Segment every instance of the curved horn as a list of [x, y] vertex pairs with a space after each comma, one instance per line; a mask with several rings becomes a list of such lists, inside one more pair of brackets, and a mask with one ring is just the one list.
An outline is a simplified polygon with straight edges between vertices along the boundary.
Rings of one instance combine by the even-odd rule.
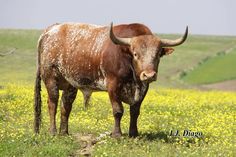
[[120, 45], [126, 45], [130, 46], [130, 44], [131, 38], [124, 38], [116, 37], [113, 32], [113, 22], [111, 22], [109, 34], [110, 35], [110, 39], [111, 39], [113, 43]]
[[187, 38], [188, 34], [188, 26], [187, 26], [184, 34], [181, 38], [174, 40], [165, 39], [161, 39], [162, 47], [171, 47], [179, 45], [183, 43], [184, 43]]

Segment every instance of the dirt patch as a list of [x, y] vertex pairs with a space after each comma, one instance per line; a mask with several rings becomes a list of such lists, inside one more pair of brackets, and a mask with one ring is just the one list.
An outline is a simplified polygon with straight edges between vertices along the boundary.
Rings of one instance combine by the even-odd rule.
[[73, 155], [74, 157], [81, 156], [91, 156], [93, 148], [93, 144], [94, 145], [98, 142], [95, 136], [91, 134], [86, 134], [88, 135], [78, 134], [80, 133], [76, 134], [75, 135], [75, 136], [80, 145], [80, 149], [76, 151], [74, 155]]
[[73, 136], [75, 136], [77, 141], [78, 141], [80, 145], [80, 149], [79, 149], [75, 152], [76, 153], [70, 156], [72, 157], [76, 157], [85, 156], [89, 157], [92, 156], [92, 153], [94, 145], [98, 143], [102, 143], [102, 140], [107, 137], [110, 137], [111, 133], [107, 132], [100, 134], [97, 138], [95, 135], [91, 134], [82, 134], [78, 133]]
[[229, 91], [236, 91], [236, 80], [228, 80], [230, 81], [225, 81], [217, 83], [204, 85], [201, 85], [201, 88], [208, 90], [214, 90]]

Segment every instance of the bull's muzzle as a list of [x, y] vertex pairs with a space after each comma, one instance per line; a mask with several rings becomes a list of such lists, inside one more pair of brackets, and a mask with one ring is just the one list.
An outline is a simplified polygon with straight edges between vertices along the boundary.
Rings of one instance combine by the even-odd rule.
[[157, 73], [154, 71], [150, 72], [144, 71], [140, 74], [140, 79], [141, 81], [145, 81], [149, 82], [156, 81], [157, 77]]

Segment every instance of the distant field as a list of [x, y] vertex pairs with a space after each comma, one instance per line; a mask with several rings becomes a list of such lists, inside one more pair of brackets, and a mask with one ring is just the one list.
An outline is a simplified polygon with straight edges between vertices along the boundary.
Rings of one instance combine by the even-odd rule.
[[[178, 47], [175, 47], [175, 49], [174, 53], [169, 56], [163, 58], [161, 61], [159, 68], [159, 79], [157, 82], [158, 85], [159, 83], [163, 86], [168, 87], [186, 87], [190, 86], [186, 82], [180, 81], [180, 75], [184, 71], [191, 69], [194, 67], [198, 66], [198, 63], [205, 59], [209, 57], [214, 56], [218, 53], [226, 50], [236, 45], [236, 37], [213, 36], [204, 36], [192, 35], [190, 34], [188, 40], [187, 38], [187, 42], [182, 45]], [[169, 35], [171, 36], [163, 36], [169, 38], [173, 38], [173, 36]]]
[[41, 32], [42, 31], [36, 30], [10, 30], [0, 29], [0, 52], [4, 52], [17, 48], [13, 55], [6, 56], [4, 57], [0, 57], [0, 85], [6, 83], [6, 82], [25, 83], [33, 83], [35, 72], [36, 67], [36, 63], [37, 41]]
[[223, 54], [217, 56], [209, 59], [204, 62], [197, 67], [193, 70], [187, 73], [182, 79], [188, 83], [193, 84], [205, 84], [223, 81], [226, 80], [236, 79], [236, 49], [231, 50], [233, 51], [225, 55]]
[[[170, 87], [188, 87], [188, 84], [184, 84], [179, 80], [179, 76], [182, 72], [192, 68], [196, 66], [201, 61], [207, 57], [211, 57], [220, 52], [235, 46], [236, 37], [212, 36], [199, 36], [190, 34], [188, 39], [183, 45], [176, 47], [174, 53], [168, 56], [162, 58], [159, 67], [159, 73], [157, 82], [152, 83], [151, 87], [155, 88], [159, 86]], [[36, 50], [37, 42], [39, 36], [42, 31], [38, 30], [12, 30], [0, 29], [0, 52], [10, 51], [13, 48], [17, 48], [16, 52], [12, 55], [0, 57], [0, 85], [8, 82], [21, 83], [28, 84], [28, 83], [32, 84], [34, 81], [36, 65], [36, 56], [37, 48]], [[168, 38], [172, 39], [177, 38], [181, 35], [159, 35], [163, 38]]]

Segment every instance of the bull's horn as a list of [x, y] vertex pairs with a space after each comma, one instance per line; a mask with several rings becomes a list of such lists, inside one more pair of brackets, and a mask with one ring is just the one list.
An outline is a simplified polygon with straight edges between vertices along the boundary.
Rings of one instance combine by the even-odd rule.
[[188, 26], [187, 26], [184, 34], [181, 38], [174, 40], [165, 39], [161, 39], [162, 47], [171, 47], [179, 45], [183, 43], [184, 43], [187, 38], [188, 34]]
[[114, 43], [120, 45], [126, 45], [130, 46], [130, 44], [131, 38], [124, 38], [116, 37], [113, 32], [113, 21], [110, 26], [110, 38], [113, 42]]

